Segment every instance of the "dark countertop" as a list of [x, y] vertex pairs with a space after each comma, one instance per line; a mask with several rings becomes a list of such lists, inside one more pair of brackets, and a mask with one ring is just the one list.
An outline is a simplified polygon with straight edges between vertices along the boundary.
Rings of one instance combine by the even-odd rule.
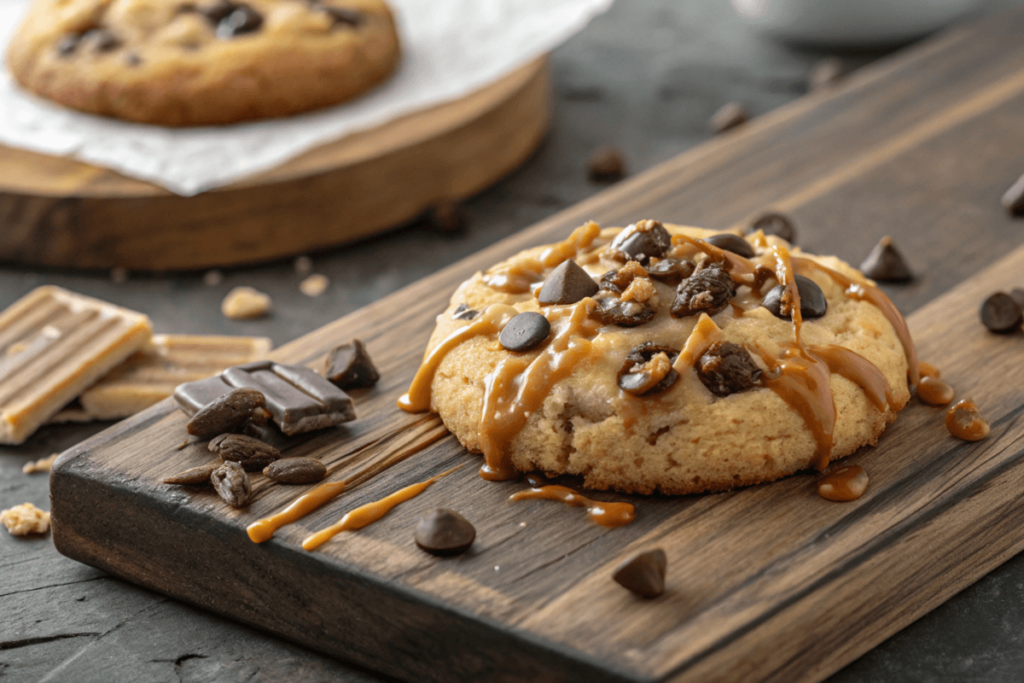
[[[331, 277], [328, 293], [313, 300], [298, 292], [299, 279], [290, 261], [226, 271], [221, 285], [205, 286], [202, 272], [157, 276], [132, 275], [127, 283], [113, 283], [107, 273], [73, 273], [0, 267], [0, 308], [41, 284], [53, 283], [147, 313], [161, 332], [266, 335], [279, 345], [346, 314], [602, 189], [585, 178], [585, 158], [595, 146], [611, 143], [623, 148], [632, 172], [640, 171], [707, 139], [707, 118], [722, 104], [736, 99], [756, 116], [802, 95], [808, 68], [825, 52], [788, 48], [750, 34], [722, 0], [619, 0], [612, 10], [552, 55], [556, 111], [551, 131], [538, 152], [519, 171], [466, 204], [467, 230], [446, 235], [421, 223], [352, 246], [314, 255], [314, 271]], [[116, 580], [57, 554], [48, 538], [18, 539], [0, 531], [0, 679], [15, 681], [197, 681], [316, 680], [377, 681], [381, 678]], [[1017, 557], [835, 675], [831, 681], [1019, 681], [1024, 657], [1024, 557]], [[49, 510], [47, 476], [21, 474], [22, 464], [68, 447], [106, 425], [46, 427], [21, 448], [0, 447], [0, 509], [28, 501]], [[235, 322], [220, 316], [219, 302], [237, 284], [254, 285], [274, 297], [274, 315], [261, 321]], [[890, 292], [907, 313], [920, 301], [918, 294]], [[884, 51], [844, 55], [857, 66], [884, 55]], [[984, 3], [986, 12], [1019, 3], [1002, 0]], [[813, 240], [813, 225], [800, 227]]]

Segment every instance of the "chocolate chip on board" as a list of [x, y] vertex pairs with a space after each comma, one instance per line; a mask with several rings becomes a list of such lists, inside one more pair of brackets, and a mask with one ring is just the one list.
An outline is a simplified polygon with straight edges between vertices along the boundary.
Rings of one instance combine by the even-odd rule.
[[274, 461], [281, 457], [280, 450], [253, 437], [242, 434], [221, 434], [209, 442], [208, 449], [217, 454], [225, 461], [234, 461], [240, 463], [246, 471], [260, 471]]
[[747, 230], [748, 235], [760, 230], [766, 235], [778, 237], [793, 245], [796, 240], [796, 229], [791, 219], [779, 213], [769, 212], [761, 215], [752, 221]]
[[587, 161], [588, 176], [592, 181], [601, 182], [612, 182], [620, 179], [626, 175], [626, 164], [621, 151], [614, 146], [607, 145], [596, 148], [590, 155]]
[[754, 248], [746, 240], [739, 236], [731, 233], [720, 233], [704, 239], [705, 242], [720, 249], [731, 252], [746, 258], [751, 258], [755, 256]]
[[991, 332], [1002, 333], [1011, 332], [1020, 327], [1022, 322], [1022, 310], [1012, 295], [1001, 292], [996, 292], [985, 299], [980, 310], [981, 321]]
[[532, 312], [522, 312], [511, 318], [499, 335], [499, 342], [507, 351], [524, 352], [533, 349], [546, 339], [550, 331], [550, 324], [546, 317], [539, 313]]
[[893, 243], [891, 237], [885, 236], [879, 242], [861, 264], [860, 269], [866, 276], [874, 280], [893, 282], [908, 281], [913, 279], [913, 275], [900, 252]]
[[239, 463], [232, 461], [226, 461], [211, 473], [211, 483], [220, 497], [231, 506], [237, 508], [245, 507], [248, 503], [251, 496], [251, 485], [247, 474]]
[[618, 566], [613, 573], [612, 578], [618, 583], [635, 594], [645, 598], [654, 598], [664, 593], [667, 564], [667, 555], [661, 548], [655, 548], [638, 554]]
[[677, 318], [703, 313], [713, 316], [724, 309], [736, 292], [736, 286], [730, 275], [719, 262], [705, 262], [692, 276], [682, 281], [677, 289], [677, 295], [671, 307], [671, 315]]
[[723, 397], [749, 389], [760, 385], [762, 371], [753, 361], [748, 351], [741, 346], [731, 342], [723, 342], [719, 341], [712, 344], [696, 363], [697, 374], [702, 383], [716, 396]]
[[1002, 197], [1001, 201], [1002, 205], [1008, 214], [1012, 216], [1020, 216], [1024, 215], [1024, 175], [1022, 175], [1015, 183], [1008, 188]]
[[[827, 313], [827, 300], [819, 286], [811, 279], [801, 275], [796, 275], [798, 293], [800, 297], [800, 311], [803, 319], [810, 319], [822, 317]], [[787, 289], [785, 285], [778, 285], [769, 291], [761, 304], [777, 317], [784, 319], [791, 319], [790, 303], [786, 294]]]
[[709, 128], [714, 134], [719, 134], [740, 126], [748, 120], [748, 114], [742, 105], [737, 102], [730, 102], [719, 108], [711, 117], [709, 121]]
[[381, 377], [361, 340], [353, 338], [350, 342], [338, 346], [328, 354], [325, 362], [324, 375], [331, 382], [343, 390], [373, 387]]
[[225, 433], [241, 431], [254, 416], [255, 411], [265, 406], [265, 399], [262, 393], [250, 388], [236, 388], [213, 401], [197, 412], [186, 425], [187, 432], [201, 439], [208, 439]]
[[327, 468], [321, 461], [311, 458], [284, 458], [271, 463], [263, 469], [263, 474], [275, 482], [287, 484], [305, 484], [319, 482], [327, 476]]
[[553, 269], [546, 279], [538, 294], [538, 301], [543, 305], [563, 305], [574, 304], [587, 297], [592, 296], [598, 292], [599, 286], [589, 274], [573, 260], [569, 259]]
[[439, 508], [423, 516], [420, 520], [415, 531], [414, 538], [418, 547], [427, 552], [439, 556], [450, 556], [464, 553], [470, 548], [476, 537], [476, 531], [473, 525], [463, 516], [454, 510]]
[[220, 462], [191, 468], [182, 472], [163, 479], [163, 483], [176, 485], [197, 486], [211, 485], [211, 474], [220, 466]]

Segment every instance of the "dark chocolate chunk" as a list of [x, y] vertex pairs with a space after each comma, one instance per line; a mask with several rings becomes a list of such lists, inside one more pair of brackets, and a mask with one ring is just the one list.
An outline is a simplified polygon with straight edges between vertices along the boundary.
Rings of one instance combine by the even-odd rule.
[[620, 565], [613, 572], [612, 577], [616, 582], [637, 595], [647, 598], [654, 598], [664, 593], [667, 564], [667, 554], [660, 548], [640, 553]]
[[692, 276], [682, 281], [677, 289], [677, 295], [671, 307], [671, 315], [678, 318], [703, 313], [713, 316], [725, 308], [736, 292], [736, 286], [727, 270], [718, 262], [705, 262]]
[[983, 303], [980, 312], [981, 321], [990, 331], [1000, 333], [1010, 332], [1020, 327], [1022, 322], [1022, 309], [1011, 295], [1001, 292], [996, 292], [988, 297]]
[[470, 548], [476, 538], [476, 531], [473, 525], [463, 516], [457, 512], [449, 509], [439, 508], [427, 514], [421, 518], [415, 531], [414, 538], [418, 547], [427, 552], [439, 556], [451, 556], [464, 553]]
[[263, 422], [251, 421], [246, 424], [242, 432], [276, 448], [282, 450], [295, 443], [286, 436], [270, 421], [270, 416], [267, 412], [267, 420]]
[[[827, 301], [820, 287], [811, 279], [801, 275], [796, 275], [797, 289], [800, 299], [800, 311], [803, 319], [811, 319], [824, 316], [827, 311]], [[766, 308], [777, 317], [784, 319], [791, 319], [791, 304], [785, 285], [779, 285], [769, 290], [761, 305]]]
[[574, 304], [587, 297], [592, 296], [598, 292], [599, 286], [588, 273], [573, 260], [569, 259], [553, 269], [546, 279], [538, 294], [538, 300], [540, 304], [563, 305]]
[[901, 254], [892, 243], [891, 237], [887, 236], [880, 240], [860, 266], [860, 270], [869, 278], [880, 281], [907, 281], [913, 279], [913, 275], [907, 265]]
[[381, 377], [360, 339], [353, 339], [349, 343], [338, 346], [329, 353], [326, 359], [324, 375], [331, 382], [343, 390], [373, 387]]
[[646, 342], [637, 346], [630, 352], [618, 374], [617, 380], [620, 388], [629, 393], [641, 396], [651, 395], [663, 392], [673, 386], [680, 376], [675, 369], [671, 369], [658, 381], [651, 386], [652, 377], [648, 365], [653, 358], [662, 352], [667, 355], [669, 363], [675, 362], [679, 352], [674, 349], [658, 345], [652, 342]]
[[187, 416], [193, 416], [209, 404], [220, 398], [231, 391], [232, 387], [225, 382], [219, 374], [205, 379], [181, 384], [175, 389], [174, 398]]
[[313, 9], [324, 12], [332, 18], [334, 26], [347, 26], [355, 28], [360, 26], [364, 21], [364, 17], [360, 12], [350, 9], [331, 6], [318, 3], [313, 3]]
[[761, 215], [752, 222], [747, 231], [748, 235], [760, 230], [766, 235], [776, 236], [792, 244], [796, 242], [796, 231], [795, 226], [789, 218], [779, 213], [770, 212]]
[[219, 455], [223, 460], [239, 462], [246, 471], [260, 471], [271, 463], [280, 458], [281, 454], [278, 449], [255, 438], [242, 434], [221, 434], [210, 441], [208, 445], [209, 450]]
[[522, 352], [531, 350], [545, 340], [550, 332], [550, 324], [546, 317], [536, 312], [524, 312], [516, 315], [506, 324], [499, 336], [499, 343], [506, 349], [510, 351]]
[[255, 410], [265, 405], [265, 397], [260, 391], [250, 388], [236, 388], [212, 401], [196, 413], [186, 425], [187, 432], [201, 439], [208, 439], [225, 433], [241, 431], [249, 421], [253, 419]]
[[737, 102], [731, 102], [722, 106], [714, 113], [709, 121], [710, 130], [714, 133], [719, 134], [739, 126], [748, 120], [747, 112], [741, 104]]
[[275, 482], [289, 484], [305, 484], [319, 482], [327, 476], [327, 468], [321, 461], [311, 458], [286, 458], [272, 462], [263, 470], [263, 474]]
[[230, 505], [236, 508], [247, 506], [251, 496], [251, 484], [246, 473], [239, 463], [231, 461], [226, 461], [211, 473], [211, 483], [220, 497]]
[[452, 235], [464, 232], [468, 224], [467, 218], [460, 204], [450, 200], [444, 200], [433, 206], [428, 213], [427, 218], [428, 225], [438, 232]]
[[695, 265], [690, 260], [682, 260], [669, 257], [650, 261], [646, 269], [650, 277], [654, 278], [671, 286], [677, 286], [682, 280], [691, 276], [695, 269]]
[[56, 45], [56, 49], [59, 56], [66, 57], [74, 53], [78, 46], [82, 38], [83, 34], [78, 32], [65, 33], [58, 41]]
[[739, 236], [731, 233], [720, 233], [704, 239], [705, 242], [720, 249], [734, 253], [746, 258], [751, 258], [755, 256], [754, 249], [746, 240]]
[[1002, 205], [1008, 214], [1012, 216], [1020, 216], [1024, 215], [1024, 175], [1022, 175], [1015, 183], [1008, 188], [1002, 197], [1001, 201]]
[[594, 297], [598, 305], [594, 308], [593, 313], [603, 324], [608, 325], [613, 324], [625, 327], [634, 327], [649, 321], [656, 313], [655, 309], [645, 303], [634, 301], [622, 301], [617, 294], [611, 291], [603, 291]]
[[219, 463], [194, 467], [164, 479], [162, 483], [177, 485], [197, 486], [212, 485], [211, 478], [212, 472], [219, 467]]
[[598, 182], [613, 182], [621, 179], [626, 173], [626, 164], [621, 151], [617, 147], [605, 145], [593, 150], [587, 160], [588, 177], [592, 180]]
[[609, 256], [623, 261], [634, 260], [644, 264], [652, 257], [663, 258], [671, 248], [671, 236], [659, 221], [645, 220], [633, 226], [628, 227], [618, 234], [608, 247]]
[[237, 4], [234, 9], [216, 25], [216, 34], [218, 38], [227, 39], [259, 30], [263, 23], [263, 16], [258, 12], [245, 4]]
[[842, 60], [834, 57], [825, 57], [814, 64], [808, 73], [807, 80], [808, 90], [813, 91], [828, 86], [834, 85], [844, 77], [847, 71], [847, 66]]
[[749, 353], [742, 346], [729, 342], [718, 342], [712, 344], [696, 363], [697, 374], [702, 383], [716, 396], [723, 397], [760, 385], [762, 371], [753, 361]]
[[475, 319], [479, 314], [479, 310], [471, 309], [466, 303], [460, 303], [453, 313], [452, 318], [455, 320], [467, 320], [467, 321]]

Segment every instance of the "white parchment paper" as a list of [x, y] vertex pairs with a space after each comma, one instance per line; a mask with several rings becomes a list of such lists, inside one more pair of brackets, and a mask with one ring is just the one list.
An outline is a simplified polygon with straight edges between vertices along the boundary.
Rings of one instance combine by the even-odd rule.
[[[360, 130], [374, 127], [394, 118], [469, 94], [562, 43], [611, 5], [614, 0], [389, 0], [397, 18], [404, 51], [403, 61], [394, 77], [372, 93], [346, 104], [289, 118], [216, 127], [173, 129], [117, 121], [68, 110], [23, 91], [4, 69], [0, 83], [0, 143], [53, 155], [71, 157], [161, 185], [178, 194], [192, 195], [276, 166], [309, 149]], [[0, 52], [18, 23], [28, 0], [0, 0]]]

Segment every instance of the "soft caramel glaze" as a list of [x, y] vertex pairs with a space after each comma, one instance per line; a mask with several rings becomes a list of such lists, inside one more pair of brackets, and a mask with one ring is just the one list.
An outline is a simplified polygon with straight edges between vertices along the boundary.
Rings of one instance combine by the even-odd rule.
[[314, 550], [341, 532], [361, 529], [377, 521], [398, 505], [419, 495], [440, 478], [448, 475], [464, 466], [460, 465], [426, 480], [406, 487], [381, 499], [354, 509], [344, 515], [339, 522], [308, 537], [303, 541], [302, 546], [305, 550], [310, 551]]
[[542, 252], [539, 258], [518, 258], [485, 274], [483, 280], [488, 287], [504, 293], [517, 294], [530, 292], [536, 284], [544, 279], [543, 273], [546, 268], [552, 268], [589, 250], [600, 235], [600, 227], [591, 221], [574, 230], [567, 239], [550, 246]]
[[802, 417], [817, 445], [810, 466], [822, 470], [828, 465], [831, 454], [836, 413], [830, 385], [831, 372], [827, 363], [808, 353], [791, 348], [783, 359], [779, 360], [766, 355], [761, 356], [770, 370], [761, 377], [764, 385], [776, 393]]
[[920, 401], [928, 405], [937, 407], [949, 404], [953, 399], [955, 395], [955, 391], [951, 386], [940, 379], [930, 376], [922, 376], [917, 386], [916, 391], [917, 396]]
[[802, 322], [801, 299], [789, 250], [781, 245], [776, 245], [771, 248], [776, 260], [775, 276], [778, 282], [786, 287], [782, 303], [789, 306], [789, 311], [794, 330], [794, 341], [802, 352], [800, 337]]
[[947, 411], [945, 422], [947, 429], [954, 437], [968, 441], [978, 441], [988, 436], [990, 432], [990, 425], [973, 400], [968, 397], [958, 402]]
[[894, 402], [891, 388], [886, 378], [876, 366], [862, 356], [853, 351], [837, 345], [810, 346], [808, 352], [827, 364], [831, 372], [841, 375], [861, 388], [870, 402], [881, 412]]
[[607, 527], [619, 527], [633, 522], [635, 518], [635, 507], [628, 503], [604, 502], [592, 500], [566, 487], [557, 485], [544, 485], [534, 487], [511, 495], [509, 499], [515, 501], [535, 499], [541, 499], [561, 502], [574, 507], [585, 507], [589, 518], [597, 524]]
[[600, 235], [601, 230], [599, 225], [592, 220], [572, 232], [568, 238], [549, 247], [542, 252], [540, 260], [545, 267], [554, 268], [569, 259], [573, 258], [589, 249]]
[[817, 492], [825, 499], [836, 502], [848, 502], [860, 498], [866, 491], [870, 480], [865, 470], [860, 465], [847, 465], [839, 468], [821, 477], [817, 484]]

